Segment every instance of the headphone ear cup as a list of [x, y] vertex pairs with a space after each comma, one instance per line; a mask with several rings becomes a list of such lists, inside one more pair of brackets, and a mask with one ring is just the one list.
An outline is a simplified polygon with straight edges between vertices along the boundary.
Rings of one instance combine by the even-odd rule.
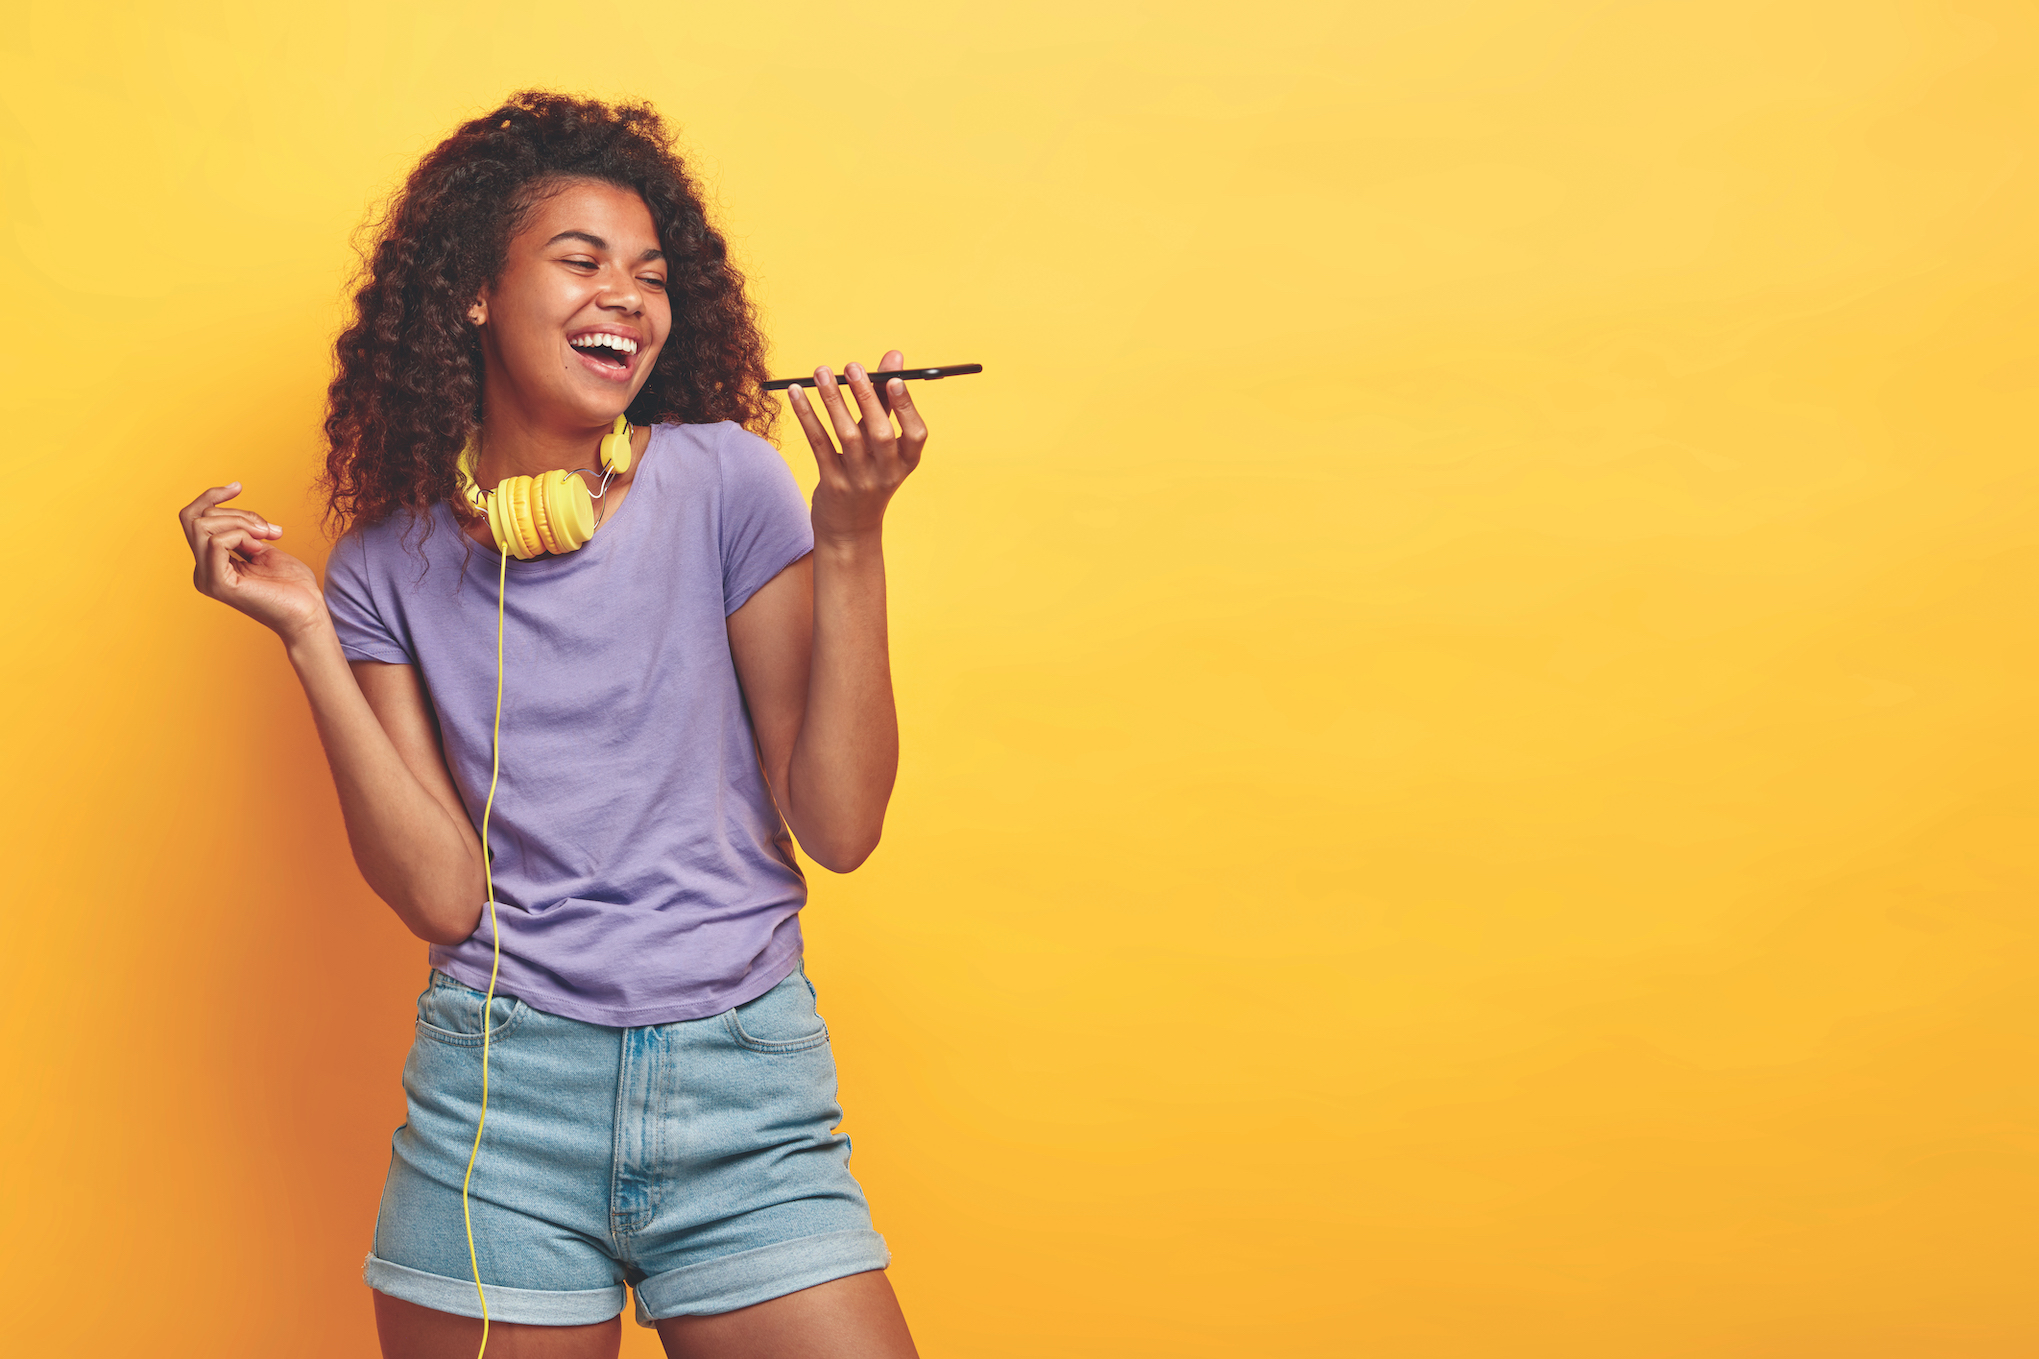
[[533, 478], [528, 500], [534, 534], [535, 546], [546, 552], [556, 552], [560, 550], [556, 544], [550, 513], [553, 496], [552, 479], [549, 474], [541, 474]]
[[544, 504], [543, 511], [548, 550], [557, 553], [576, 551], [591, 538], [596, 527], [593, 498], [582, 478], [577, 473], [558, 471], [542, 477], [538, 493]]
[[491, 535], [500, 554], [507, 555], [522, 555], [516, 552], [516, 540], [512, 525], [511, 501], [512, 489], [509, 481], [505, 481], [486, 497], [486, 513]]
[[626, 417], [618, 416], [611, 432], [603, 437], [600, 446], [600, 456], [604, 465], [616, 475], [627, 474], [635, 457], [631, 439], [631, 427]]
[[506, 480], [498, 486], [496, 498], [502, 505], [505, 523], [510, 538], [508, 550], [520, 559], [531, 559], [545, 552], [545, 547], [537, 526], [533, 503], [537, 480], [530, 476], [516, 476]]
[[537, 476], [517, 476], [504, 479], [484, 501], [490, 531], [499, 552], [525, 561], [547, 553], [559, 554], [577, 550], [588, 542], [596, 528], [593, 497], [579, 474], [557, 470]]

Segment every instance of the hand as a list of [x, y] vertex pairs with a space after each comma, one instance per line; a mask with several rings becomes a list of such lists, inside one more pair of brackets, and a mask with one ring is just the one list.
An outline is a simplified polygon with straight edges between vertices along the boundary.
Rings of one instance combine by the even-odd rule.
[[[886, 392], [878, 392], [858, 362], [846, 365], [848, 391], [858, 410], [854, 416], [845, 400], [843, 388], [825, 366], [816, 370], [817, 391], [829, 421], [826, 427], [799, 386], [788, 389], [790, 402], [815, 454], [821, 476], [813, 497], [812, 514], [817, 540], [854, 538], [878, 532], [889, 498], [917, 466], [929, 433], [900, 379], [889, 379]], [[903, 354], [895, 349], [884, 356], [880, 369], [904, 368]], [[891, 413], [898, 414], [899, 428], [895, 433]]]
[[315, 573], [302, 562], [269, 544], [284, 530], [253, 512], [223, 506], [240, 493], [240, 482], [208, 489], [178, 514], [196, 562], [192, 580], [199, 592], [229, 605], [271, 628], [287, 641], [326, 617], [323, 597]]

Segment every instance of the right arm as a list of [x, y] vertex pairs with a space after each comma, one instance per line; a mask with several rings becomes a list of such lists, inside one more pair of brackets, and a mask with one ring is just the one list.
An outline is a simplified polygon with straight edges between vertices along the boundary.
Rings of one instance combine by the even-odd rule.
[[311, 568], [271, 545], [282, 530], [254, 513], [223, 506], [239, 491], [238, 483], [206, 491], [179, 514], [195, 558], [194, 583], [198, 591], [244, 612], [278, 633], [307, 696], [335, 783], [354, 857], [366, 881], [415, 935], [437, 944], [455, 944], [469, 937], [479, 921], [486, 894], [480, 843], [447, 770], [435, 721], [413, 665], [347, 662]]

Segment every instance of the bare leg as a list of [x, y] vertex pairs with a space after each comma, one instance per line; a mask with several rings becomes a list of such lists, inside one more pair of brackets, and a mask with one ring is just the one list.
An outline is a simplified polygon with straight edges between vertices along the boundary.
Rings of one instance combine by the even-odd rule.
[[[482, 1321], [437, 1311], [372, 1290], [383, 1359], [474, 1359], [482, 1343]], [[616, 1359], [622, 1337], [619, 1317], [603, 1322], [571, 1327], [490, 1322], [485, 1359]]]
[[904, 1318], [884, 1270], [874, 1270], [841, 1278], [729, 1313], [672, 1318], [657, 1323], [668, 1359], [918, 1359]]

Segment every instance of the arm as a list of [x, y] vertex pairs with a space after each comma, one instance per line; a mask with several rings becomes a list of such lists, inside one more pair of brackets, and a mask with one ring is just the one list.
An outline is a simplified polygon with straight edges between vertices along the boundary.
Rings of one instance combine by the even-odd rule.
[[433, 720], [413, 666], [359, 663], [350, 670], [311, 568], [270, 544], [283, 531], [257, 515], [221, 504], [239, 491], [238, 484], [207, 491], [179, 514], [195, 557], [194, 583], [200, 592], [236, 608], [276, 631], [305, 691], [332, 772], [356, 862], [371, 887], [418, 937], [446, 945], [466, 938], [477, 924], [485, 895], [479, 842], [447, 772]]
[[861, 864], [877, 846], [897, 766], [897, 731], [886, 644], [883, 563], [878, 542], [821, 561], [821, 550], [790, 565], [728, 618], [732, 654], [757, 735], [764, 771], [791, 830], [809, 856], [832, 872], [847, 873]]
[[457, 944], [474, 932], [487, 896], [480, 843], [445, 764], [437, 726], [413, 665], [346, 661], [329, 621], [321, 632], [285, 644], [304, 687], [335, 783], [354, 859], [367, 883], [416, 936], [439, 945]]
[[[732, 654], [758, 737], [763, 769], [791, 829], [810, 858], [835, 872], [849, 872], [861, 864], [877, 846], [897, 769], [898, 739], [888, 651], [881, 521], [890, 497], [918, 463], [928, 430], [897, 379], [881, 397], [858, 365], [851, 364], [847, 383], [862, 419], [852, 415], [831, 375], [821, 369], [820, 397], [841, 451], [798, 387], [788, 394], [821, 468], [812, 506], [816, 549], [763, 587], [728, 619]], [[905, 366], [896, 350], [882, 361], [888, 369]], [[895, 434], [890, 412], [895, 409], [901, 425]]]

